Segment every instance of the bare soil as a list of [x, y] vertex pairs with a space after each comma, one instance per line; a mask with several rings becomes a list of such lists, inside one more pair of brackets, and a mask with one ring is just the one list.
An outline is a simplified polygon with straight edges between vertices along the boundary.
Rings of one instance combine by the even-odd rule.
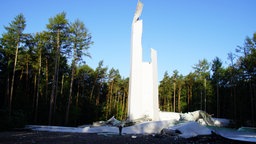
[[75, 133], [55, 132], [32, 131], [9, 131], [5, 132], [0, 132], [0, 144], [81, 144], [137, 144], [166, 144], [170, 143], [177, 144], [193, 144], [197, 143], [201, 144], [205, 143], [212, 144], [231, 144], [242, 143], [238, 141], [229, 140], [214, 134], [209, 136], [200, 136], [188, 139], [181, 138], [177, 136], [163, 135], [126, 135], [102, 134]]

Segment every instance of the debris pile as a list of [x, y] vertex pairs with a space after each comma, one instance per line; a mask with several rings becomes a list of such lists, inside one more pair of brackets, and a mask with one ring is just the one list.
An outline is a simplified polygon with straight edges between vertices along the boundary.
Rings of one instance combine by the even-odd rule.
[[216, 134], [229, 139], [236, 140], [245, 141], [256, 142], [256, 135], [255, 128], [242, 128], [238, 130], [223, 127], [229, 125], [229, 120], [225, 119], [221, 119], [213, 118], [207, 113], [203, 111], [199, 110], [194, 112], [182, 113], [172, 113], [166, 112], [162, 113], [164, 117], [158, 121], [151, 121], [146, 115], [142, 118], [135, 120], [131, 121], [127, 120], [119, 121], [113, 115], [109, 120], [105, 121], [99, 121], [95, 122], [91, 125], [87, 125], [76, 127], [47, 126], [31, 125], [26, 126], [26, 128], [36, 131], [43, 131], [66, 132], [94, 133], [106, 135], [119, 134], [119, 135], [130, 134], [134, 135], [139, 134], [167, 135], [172, 136], [184, 138], [190, 138], [198, 136]]

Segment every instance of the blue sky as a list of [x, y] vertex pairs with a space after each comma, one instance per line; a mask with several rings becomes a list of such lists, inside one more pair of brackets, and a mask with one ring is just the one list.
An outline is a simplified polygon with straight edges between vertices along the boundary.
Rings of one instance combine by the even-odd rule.
[[[165, 71], [168, 71], [171, 75], [174, 70], [178, 70], [181, 74], [186, 75], [194, 69], [191, 67], [198, 63], [199, 60], [205, 58], [210, 62], [217, 56], [222, 60], [225, 65], [228, 65], [227, 54], [230, 52], [234, 52], [237, 45], [243, 45], [246, 36], [251, 37], [255, 31], [256, 33], [255, 0], [157, 0], [142, 0], [144, 7], [141, 18], [143, 21], [143, 36], [142, 41], [144, 61], [150, 61], [150, 48], [154, 48], [158, 53], [158, 69], [159, 81], [161, 80]], [[78, 19], [84, 22], [91, 35], [94, 42], [89, 51], [93, 59], [86, 58], [87, 64], [93, 68], [97, 67], [99, 61], [103, 60], [106, 67], [118, 69], [123, 77], [128, 77], [130, 69], [130, 47], [131, 25], [134, 13], [136, 8], [137, 0], [77, 0], [73, 1], [69, 0], [50, 0], [32, 1], [10, 0], [7, 1], [2, 1], [0, 7], [1, 11], [0, 16], [0, 34], [5, 32], [3, 26], [7, 26], [19, 13], [23, 13], [26, 18], [27, 23], [26, 32], [34, 33], [46, 30], [46, 24], [48, 24], [48, 19], [63, 11], [67, 13], [67, 19], [71, 22]]]

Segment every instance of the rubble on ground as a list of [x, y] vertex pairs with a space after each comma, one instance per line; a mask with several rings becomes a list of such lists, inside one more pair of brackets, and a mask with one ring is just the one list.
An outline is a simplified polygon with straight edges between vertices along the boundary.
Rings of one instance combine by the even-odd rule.
[[182, 123], [172, 126], [165, 128], [162, 130], [162, 133], [165, 134], [177, 135], [184, 138], [189, 138], [194, 137], [200, 135], [210, 135], [212, 134], [211, 130], [206, 127], [201, 125], [196, 122], [192, 121], [190, 121], [188, 122]]
[[255, 128], [244, 128], [240, 130], [228, 129], [223, 126], [229, 125], [230, 121], [226, 119], [213, 118], [207, 113], [203, 111], [200, 110], [192, 112], [184, 113], [161, 112], [161, 117], [159, 121], [150, 121], [147, 116], [141, 118], [133, 121], [125, 120], [121, 121], [116, 119], [114, 116], [109, 119], [105, 121], [99, 121], [95, 122], [91, 125], [87, 125], [76, 127], [77, 128], [71, 127], [49, 126], [28, 125], [26, 128], [37, 131], [69, 132], [92, 133], [105, 134], [103, 135], [113, 134], [117, 135], [118, 134], [122, 135], [131, 134], [143, 134], [141, 135], [150, 134], [156, 134], [167, 135], [185, 138], [190, 138], [198, 136], [209, 135], [213, 133], [229, 139], [245, 141], [256, 142], [256, 135]]

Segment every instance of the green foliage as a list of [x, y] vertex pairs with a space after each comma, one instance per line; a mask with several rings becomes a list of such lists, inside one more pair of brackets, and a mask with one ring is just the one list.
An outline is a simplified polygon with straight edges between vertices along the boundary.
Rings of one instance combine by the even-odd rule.
[[[128, 98], [129, 79], [121, 76], [118, 69], [110, 68], [104, 66], [103, 61], [99, 61], [98, 67], [94, 69], [84, 63], [83, 55], [90, 57], [89, 49], [92, 43], [91, 36], [82, 21], [78, 20], [70, 23], [66, 18], [66, 13], [63, 12], [49, 19], [46, 30], [35, 34], [27, 34], [23, 33], [25, 26], [25, 17], [21, 14], [14, 18], [10, 25], [5, 28], [6, 32], [0, 38], [0, 87], [2, 88], [0, 92], [0, 130], [7, 130], [22, 127], [26, 124], [48, 124], [50, 112], [52, 112], [52, 125], [63, 125], [68, 116], [67, 125], [74, 126], [81, 125], [95, 121], [108, 119], [113, 116], [121, 120], [126, 119]], [[216, 117], [223, 117], [232, 119], [243, 125], [256, 125], [256, 62], [256, 33], [254, 33], [252, 38], [247, 37], [244, 44], [236, 49], [236, 54], [228, 53], [229, 66], [224, 68], [221, 60], [217, 57], [213, 60], [211, 65], [206, 59], [199, 60], [199, 62], [193, 66], [193, 71], [185, 76], [181, 75], [177, 69], [170, 74], [166, 71], [159, 85], [159, 106], [162, 111], [186, 112], [195, 110], [202, 109]], [[8, 107], [10, 96], [11, 79], [13, 74], [15, 54], [18, 43], [18, 54], [13, 86], [13, 111], [9, 114]], [[73, 62], [70, 66], [68, 62]], [[70, 110], [67, 115], [68, 108]]]
[[58, 14], [54, 17], [49, 19], [49, 24], [47, 24], [47, 28], [50, 30], [55, 31], [57, 31], [61, 29], [65, 30], [67, 28], [67, 24], [68, 22], [66, 18], [66, 14], [67, 13], [63, 12]]
[[[256, 82], [256, 67], [255, 63], [256, 59], [256, 33], [254, 33], [253, 38], [246, 37], [244, 46], [239, 46], [236, 50], [238, 57], [235, 57], [235, 54], [231, 53], [227, 54], [231, 65], [223, 69], [221, 60], [217, 57], [213, 60], [211, 67], [212, 75], [210, 75], [210, 65], [206, 59], [200, 60], [199, 63], [193, 66], [194, 71], [184, 77], [177, 79], [177, 70], [170, 77], [167, 72], [164, 74], [164, 78], [160, 81], [159, 90], [160, 110], [167, 110], [169, 109], [163, 109], [167, 102], [169, 105], [173, 103], [177, 105], [177, 99], [173, 99], [172, 96], [175, 92], [177, 98], [177, 92], [173, 90], [172, 85], [176, 82], [176, 88], [179, 80], [183, 83], [182, 88], [180, 103], [181, 110], [184, 112], [202, 109], [212, 114], [216, 117], [223, 117], [232, 119], [240, 124], [247, 125], [255, 125], [256, 116], [255, 112], [256, 112], [255, 100], [256, 94], [255, 88]], [[164, 98], [169, 95], [170, 103]], [[169, 110], [170, 111], [175, 111], [173, 109]]]
[[171, 111], [172, 109], [172, 105], [171, 101], [172, 97], [172, 91], [171, 80], [167, 72], [165, 72], [164, 77], [162, 81], [160, 81], [159, 89], [159, 93], [160, 109], [163, 111]]

